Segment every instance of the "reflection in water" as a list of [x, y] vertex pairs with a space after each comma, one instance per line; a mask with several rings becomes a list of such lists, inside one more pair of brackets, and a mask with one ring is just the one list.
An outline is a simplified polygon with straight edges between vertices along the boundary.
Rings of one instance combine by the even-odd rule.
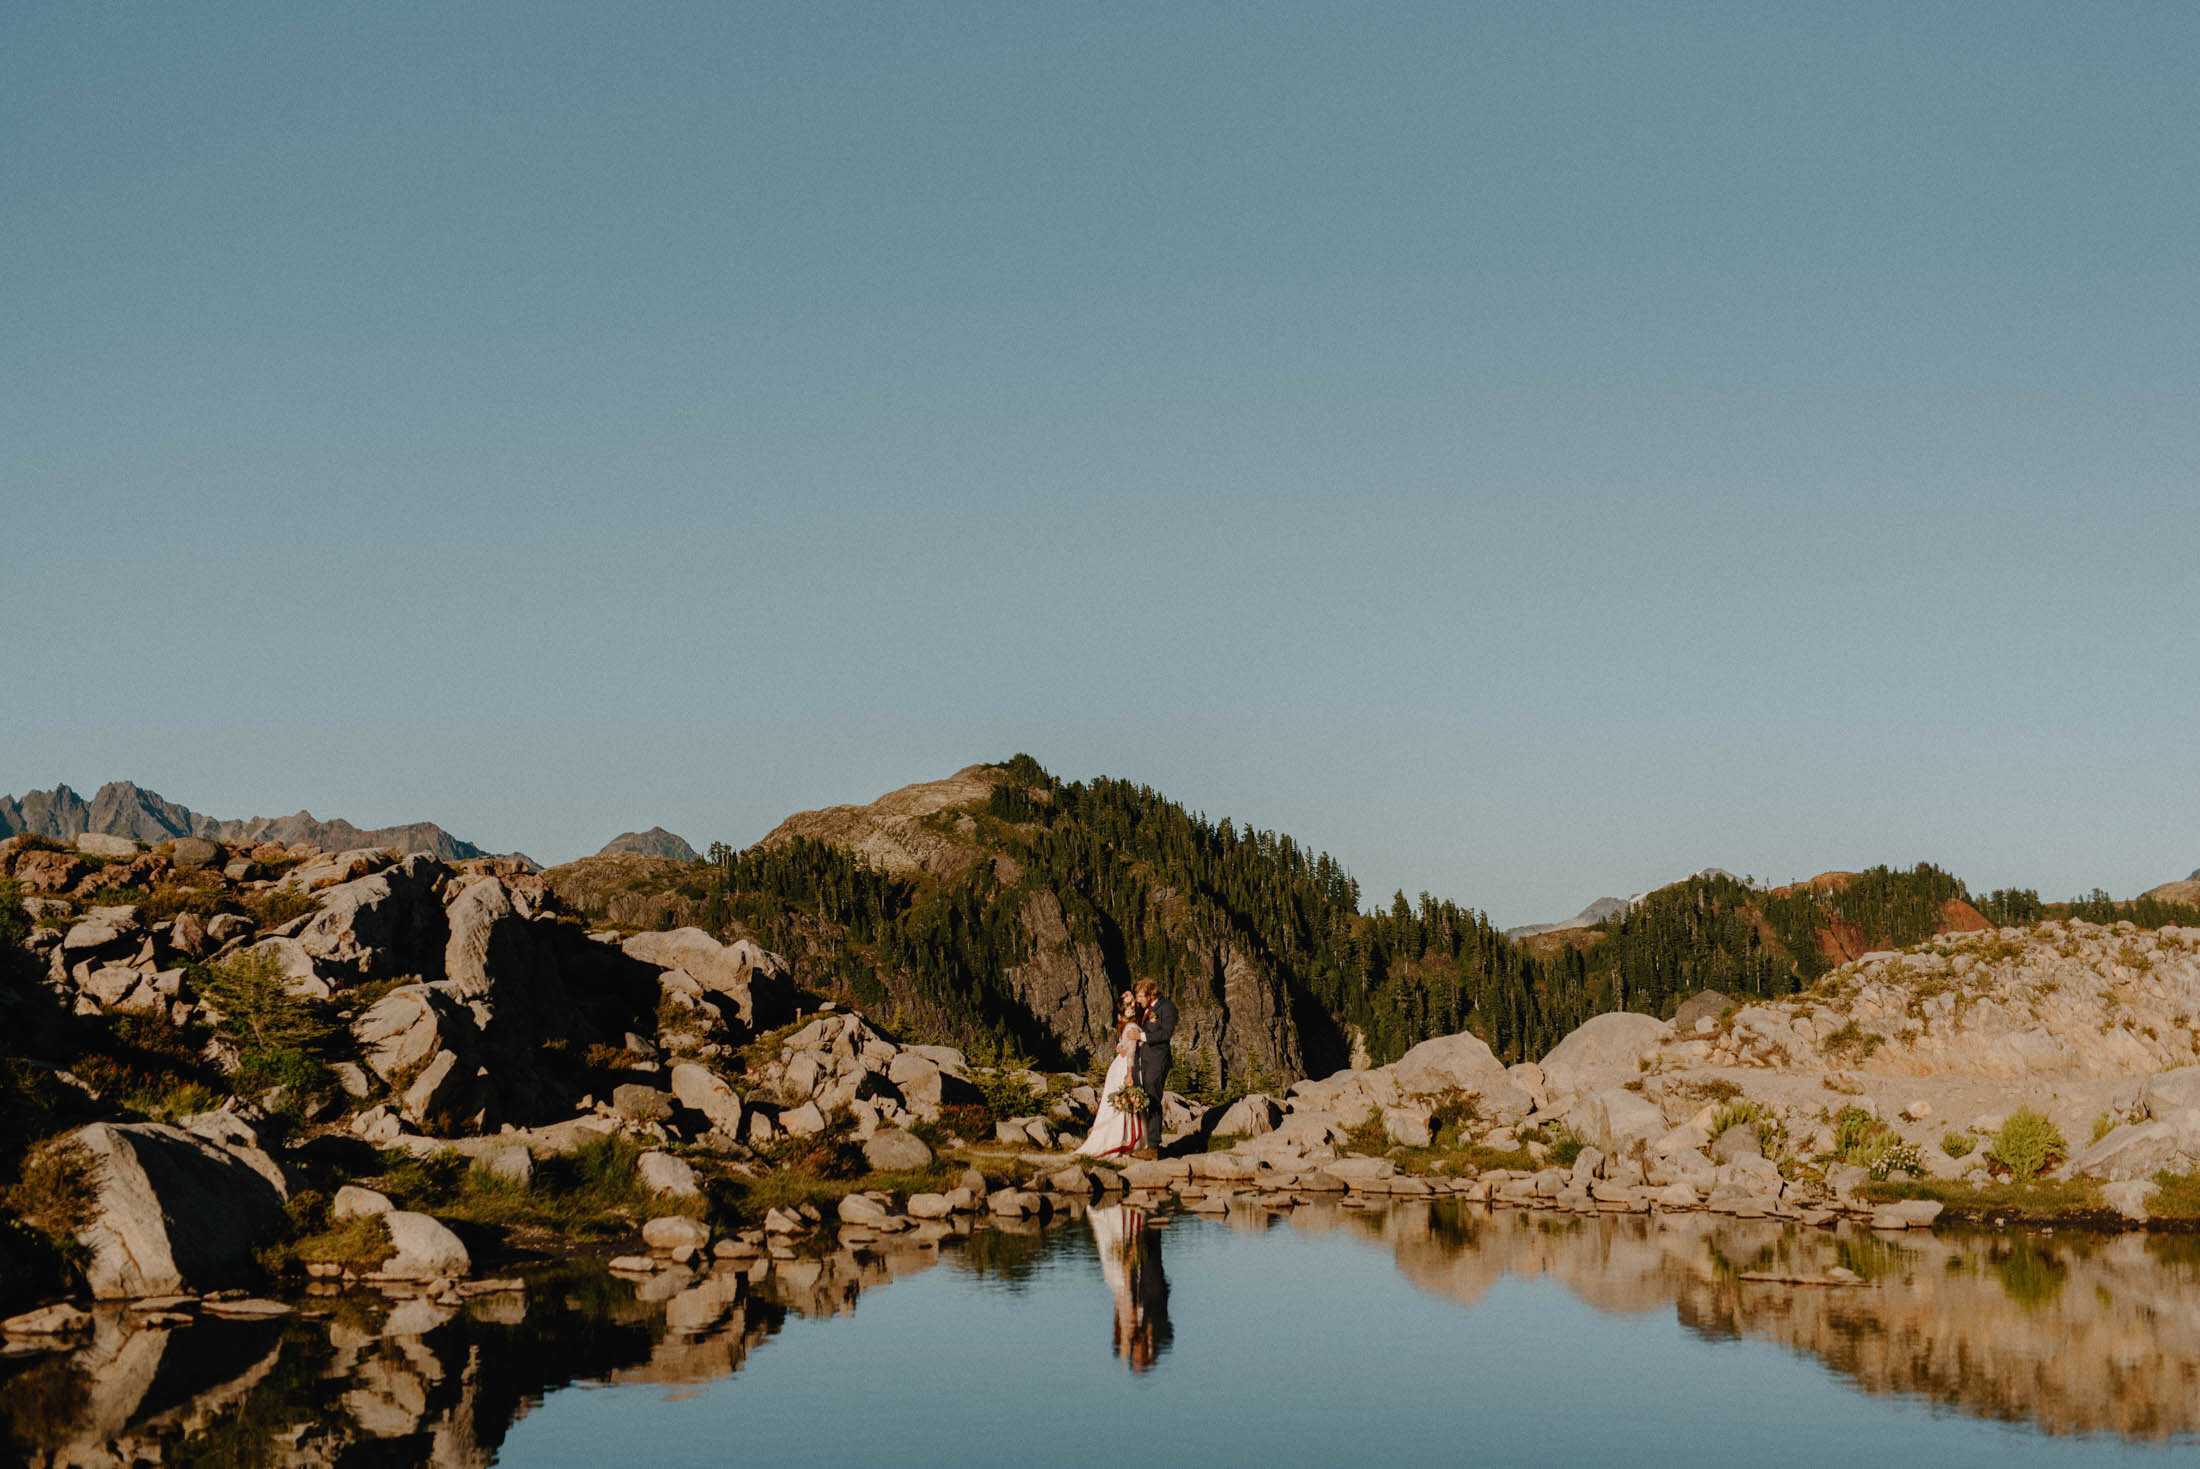
[[[1522, 1211], [1465, 1211], [1446, 1229], [1402, 1209], [1385, 1218], [1354, 1221], [1390, 1244], [1402, 1272], [1420, 1288], [1471, 1306], [1503, 1275], [1551, 1278], [1594, 1307], [1618, 1313], [1673, 1309], [1684, 1326], [1704, 1337], [1769, 1341], [1815, 1358], [1865, 1392], [1910, 1395], [1979, 1417], [2029, 1424], [2050, 1433], [2110, 1433], [2136, 1439], [2200, 1432], [2200, 1278], [2182, 1241], [2143, 1235], [1829, 1231], [1709, 1215], [1573, 1217]], [[1856, 1286], [1796, 1285], [1785, 1280], [1820, 1279], [1837, 1264], [1865, 1278]]]
[[1102, 1272], [1115, 1298], [1113, 1349], [1136, 1373], [1148, 1370], [1174, 1339], [1168, 1312], [1168, 1284], [1162, 1261], [1161, 1230], [1150, 1221], [1147, 1210], [1126, 1204], [1091, 1208], [1088, 1217]]
[[[1017, 1223], [955, 1242], [879, 1246], [811, 1258], [668, 1271], [635, 1283], [582, 1264], [533, 1275], [526, 1291], [449, 1303], [348, 1294], [307, 1298], [302, 1316], [273, 1321], [162, 1318], [102, 1307], [92, 1334], [68, 1350], [0, 1357], [0, 1456], [49, 1466], [173, 1462], [491, 1462], [514, 1422], [564, 1383], [649, 1383], [684, 1391], [734, 1374], [789, 1318], [844, 1315], [864, 1291], [945, 1262], [972, 1290], [1023, 1293], [1042, 1267], [1097, 1271], [1114, 1293], [1114, 1349], [1135, 1372], [1150, 1370], [1170, 1349], [1169, 1284], [1161, 1264], [1162, 1221], [1123, 1206], [1090, 1213], [1097, 1265], [1083, 1261], [1084, 1233]], [[1759, 1340], [1817, 1359], [1862, 1392], [1910, 1395], [1977, 1417], [2027, 1423], [2051, 1433], [2103, 1432], [2149, 1440], [2200, 1431], [2200, 1251], [2191, 1240], [2137, 1235], [1869, 1234], [1689, 1214], [1660, 1221], [1410, 1204], [1383, 1211], [1316, 1205], [1280, 1215], [1233, 1207], [1228, 1225], [1177, 1220], [1208, 1249], [1260, 1250], [1267, 1229], [1334, 1235], [1340, 1247], [1385, 1249], [1415, 1287], [1472, 1309], [1504, 1277], [1551, 1280], [1608, 1313], [1670, 1312], [1704, 1338]], [[1837, 1264], [1857, 1273], [1861, 1285], [1807, 1286]]]

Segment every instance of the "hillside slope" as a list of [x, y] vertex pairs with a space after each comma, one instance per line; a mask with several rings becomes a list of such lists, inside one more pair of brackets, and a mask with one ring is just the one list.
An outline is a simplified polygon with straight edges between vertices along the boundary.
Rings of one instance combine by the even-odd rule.
[[663, 858], [681, 862], [697, 862], [702, 856], [684, 839], [660, 826], [654, 826], [645, 831], [623, 833], [604, 845], [595, 855], [605, 857], [626, 853]]
[[1359, 912], [1359, 888], [1333, 860], [1279, 835], [1206, 820], [1144, 787], [1112, 780], [1065, 784], [1024, 756], [905, 788], [867, 804], [797, 814], [745, 852], [714, 846], [701, 902], [692, 896], [699, 869], [611, 870], [600, 858], [555, 869], [548, 876], [570, 905], [592, 916], [657, 925], [693, 921], [789, 955], [799, 979], [963, 1044], [1010, 1046], [1047, 1062], [1081, 1063], [1108, 1041], [1115, 996], [1140, 976], [1160, 979], [1181, 1007], [1180, 1050], [1205, 1080], [1281, 1079], [1336, 1070], [1359, 1053], [1390, 1060], [1420, 1038], [1480, 1024], [1507, 1055], [1528, 1054], [1554, 1038], [1526, 956], [1476, 913], [1425, 898], [1372, 915]]

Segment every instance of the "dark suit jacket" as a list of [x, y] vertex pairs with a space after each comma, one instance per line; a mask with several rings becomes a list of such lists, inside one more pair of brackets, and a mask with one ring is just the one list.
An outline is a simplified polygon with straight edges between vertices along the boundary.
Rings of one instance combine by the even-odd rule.
[[1146, 1039], [1138, 1048], [1133, 1064], [1136, 1083], [1149, 1095], [1152, 1113], [1159, 1113], [1164, 1088], [1171, 1066], [1171, 1043], [1178, 1021], [1177, 1008], [1165, 996], [1157, 999], [1144, 1027]]

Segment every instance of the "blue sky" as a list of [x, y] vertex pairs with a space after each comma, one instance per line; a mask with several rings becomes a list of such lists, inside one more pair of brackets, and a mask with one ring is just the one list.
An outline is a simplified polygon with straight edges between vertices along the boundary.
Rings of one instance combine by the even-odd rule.
[[1120, 774], [1333, 850], [1375, 891], [1428, 889], [1525, 923], [1711, 864], [1778, 878], [1875, 861], [1939, 860], [1975, 883], [2134, 892], [2197, 864], [2193, 660], [2200, 129], [2190, 72], [2200, 17], [2188, 6], [1349, 6], [127, 7], [15, 4], [0, 14], [0, 492], [11, 511], [0, 789], [133, 778], [204, 811], [438, 820], [471, 839], [556, 861], [646, 824], [744, 844], [783, 815], [1027, 749], [1064, 775]]

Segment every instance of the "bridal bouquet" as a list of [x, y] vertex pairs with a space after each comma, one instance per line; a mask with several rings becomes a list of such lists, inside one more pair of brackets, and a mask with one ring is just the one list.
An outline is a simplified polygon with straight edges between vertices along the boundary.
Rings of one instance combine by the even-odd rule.
[[1107, 1102], [1119, 1111], [1130, 1116], [1142, 1116], [1151, 1109], [1151, 1101], [1147, 1091], [1135, 1084], [1129, 1084], [1106, 1097]]

